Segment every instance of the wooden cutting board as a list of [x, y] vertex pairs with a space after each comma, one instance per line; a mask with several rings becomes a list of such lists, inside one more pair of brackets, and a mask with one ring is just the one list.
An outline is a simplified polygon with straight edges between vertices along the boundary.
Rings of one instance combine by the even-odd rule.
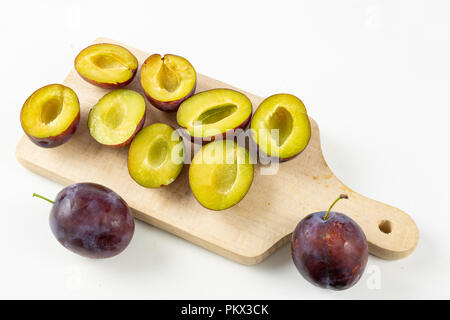
[[[385, 259], [398, 259], [406, 256], [414, 250], [418, 241], [418, 229], [413, 220], [404, 212], [389, 205], [366, 198], [351, 190], [335, 177], [327, 165], [322, 154], [317, 123], [311, 118], [312, 135], [309, 145], [302, 154], [290, 161], [281, 164], [276, 175], [261, 175], [261, 165], [256, 165], [254, 181], [248, 193], [240, 203], [229, 209], [217, 212], [203, 208], [195, 199], [190, 189], [188, 179], [188, 165], [186, 165], [177, 180], [167, 187], [159, 189], [146, 189], [133, 182], [127, 171], [127, 148], [111, 149], [100, 145], [90, 137], [87, 126], [88, 111], [108, 90], [96, 87], [82, 80], [73, 68], [63, 83], [73, 89], [79, 97], [81, 112], [80, 124], [76, 133], [65, 145], [52, 149], [40, 148], [23, 136], [16, 147], [17, 160], [24, 166], [34, 172], [65, 185], [80, 182], [93, 182], [105, 185], [120, 194], [134, 210], [135, 217], [228, 258], [244, 264], [255, 264], [260, 262], [289, 240], [291, 233], [299, 221], [309, 213], [326, 210], [332, 201], [341, 193], [349, 194], [349, 200], [340, 201], [335, 210], [350, 216], [361, 226], [368, 239], [370, 253]], [[165, 122], [177, 128], [176, 113], [163, 113], [147, 102], [147, 111], [146, 125], [155, 122]], [[233, 88], [226, 84], [198, 73], [197, 92], [215, 88]], [[135, 54], [141, 65], [149, 54], [122, 44]], [[244, 92], [250, 99], [255, 110], [263, 98]], [[128, 87], [142, 93], [138, 75]], [[94, 42], [120, 43], [109, 39], [100, 38]]]

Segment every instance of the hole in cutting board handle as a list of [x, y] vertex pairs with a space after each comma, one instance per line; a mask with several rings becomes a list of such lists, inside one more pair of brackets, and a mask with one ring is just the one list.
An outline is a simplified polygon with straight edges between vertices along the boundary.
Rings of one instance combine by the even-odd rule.
[[388, 220], [384, 220], [380, 222], [379, 227], [380, 231], [386, 234], [387, 234], [391, 233], [392, 229], [392, 225], [390, 221]]

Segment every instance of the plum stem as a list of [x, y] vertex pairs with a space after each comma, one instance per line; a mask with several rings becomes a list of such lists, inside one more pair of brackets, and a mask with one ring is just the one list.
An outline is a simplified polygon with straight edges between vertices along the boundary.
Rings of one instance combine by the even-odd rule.
[[53, 204], [54, 204], [54, 201], [51, 200], [38, 194], [34, 193], [33, 192], [33, 197], [37, 197], [45, 200]]
[[345, 194], [341, 194], [331, 205], [325, 215], [324, 214], [323, 221], [325, 221], [328, 217], [329, 213], [335, 204], [341, 199], [348, 199], [348, 196]]

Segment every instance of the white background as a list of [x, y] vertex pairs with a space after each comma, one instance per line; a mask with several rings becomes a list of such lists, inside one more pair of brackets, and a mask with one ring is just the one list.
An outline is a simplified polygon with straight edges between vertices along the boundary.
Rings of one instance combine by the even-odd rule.
[[[450, 298], [450, 202], [449, 142], [450, 98], [450, 1], [384, 1], [368, 0], [340, 1], [117, 1], [23, 1], [4, 2], [0, 11], [1, 119], [2, 155], [1, 159], [0, 280], [0, 298], [221, 298], [280, 299], [303, 298]], [[325, 158], [336, 175], [353, 189], [365, 195], [403, 209], [413, 217], [421, 231], [419, 245], [410, 257], [396, 261], [384, 261], [371, 256], [364, 277], [354, 288], [343, 292], [322, 290], [307, 283], [298, 273], [291, 261], [288, 246], [282, 248], [261, 264], [254, 266], [239, 265], [151, 226], [138, 222], [133, 241], [124, 253], [112, 259], [99, 261], [82, 258], [64, 249], [54, 238], [48, 226], [49, 204], [30, 196], [34, 191], [53, 198], [62, 187], [23, 168], [15, 160], [15, 146], [22, 134], [18, 113], [26, 98], [36, 89], [49, 83], [61, 82], [69, 71], [78, 52], [98, 36], [106, 36], [151, 53], [176, 53], [189, 59], [198, 71], [263, 97], [280, 92], [294, 93], [304, 101], [310, 114], [319, 124]]]

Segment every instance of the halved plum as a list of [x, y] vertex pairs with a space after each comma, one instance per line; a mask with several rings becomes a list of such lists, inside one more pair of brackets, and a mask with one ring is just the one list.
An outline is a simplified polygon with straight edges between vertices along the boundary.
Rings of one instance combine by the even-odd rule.
[[144, 125], [146, 110], [146, 105], [144, 97], [135, 91], [127, 89], [117, 89], [103, 96], [91, 110], [89, 114], [88, 123], [88, 127], [91, 135], [97, 142], [110, 147], [121, 147], [129, 144], [135, 136]]
[[21, 110], [20, 119], [22, 127], [24, 131], [31, 141], [41, 147], [50, 148], [58, 146], [69, 140], [75, 132], [79, 124], [80, 114], [79, 100], [75, 92], [70, 88], [60, 84], [52, 84], [43, 87], [34, 92], [26, 101]]
[[290, 159], [297, 155], [305, 149], [309, 142], [311, 135], [311, 128], [306, 109], [302, 101], [293, 95], [289, 94], [276, 94], [265, 99], [260, 105], [253, 116], [251, 123], [251, 133], [253, 138], [261, 151], [270, 157], [279, 158], [280, 161], [285, 161]]
[[212, 89], [194, 95], [182, 103], [177, 113], [177, 121], [179, 125], [185, 129], [193, 142], [208, 142], [222, 137], [231, 136], [234, 131], [238, 129], [245, 129], [250, 120], [252, 112], [252, 104], [248, 97], [241, 93], [230, 89]]
[[190, 166], [189, 173], [189, 180], [191, 189], [194, 195], [201, 205], [212, 210], [223, 210], [233, 206], [243, 199], [250, 187], [253, 180], [253, 162], [247, 149], [240, 146], [233, 140], [217, 140], [203, 146], [195, 155]]
[[162, 57], [158, 54], [153, 54], [146, 59], [141, 69], [141, 84], [146, 96], [153, 106], [163, 111], [169, 112], [176, 111], [182, 102], [189, 97], [194, 94], [196, 86], [196, 72], [194, 68], [187, 59], [176, 55], [167, 54]]
[[182, 138], [173, 128], [166, 124], [162, 123], [155, 123], [146, 127], [138, 133], [131, 144], [128, 155], [128, 169], [131, 177], [140, 185], [149, 188], [157, 188], [168, 185], [176, 179], [182, 170], [184, 163], [184, 146]]
[[128, 84], [133, 80], [138, 68], [138, 60], [131, 52], [122, 46], [105, 43], [92, 45], [82, 50], [75, 59], [75, 68], [81, 77], [88, 82], [94, 85], [105, 88], [117, 88], [122, 87]]

